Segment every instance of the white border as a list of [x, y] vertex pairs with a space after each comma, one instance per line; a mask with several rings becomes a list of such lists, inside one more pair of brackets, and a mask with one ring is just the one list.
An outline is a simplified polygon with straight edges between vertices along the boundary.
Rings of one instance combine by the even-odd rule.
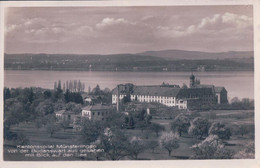
[[[162, 168], [167, 167], [177, 167], [188, 168], [193, 167], [197, 168], [214, 167], [228, 168], [232, 167], [236, 168], [237, 167], [260, 168], [260, 140], [260, 136], [259, 132], [260, 128], [259, 121], [257, 121], [260, 117], [259, 109], [260, 105], [259, 103], [260, 99], [260, 78], [259, 74], [260, 54], [259, 56], [260, 50], [259, 46], [260, 40], [260, 0], [120, 0], [116, 1], [46, 1], [42, 2], [38, 1], [14, 1], [0, 2], [0, 46], [1, 58], [0, 65], [1, 77], [0, 88], [3, 88], [3, 68], [4, 34], [4, 7], [21, 7], [26, 6], [34, 7], [38, 6], [45, 7], [57, 6], [61, 7], [78, 6], [143, 6], [184, 6], [207, 5], [254, 5], [254, 44], [255, 76], [254, 80], [255, 94], [255, 126], [256, 138], [255, 142], [256, 146], [256, 159], [248, 160], [191, 160], [174, 160], [166, 161], [162, 160], [158, 161], [56, 161], [39, 161], [33, 162], [21, 161], [17, 162], [13, 161], [3, 161], [3, 129], [0, 129], [0, 167], [9, 168], [24, 167], [28, 168], [29, 167], [39, 168], [46, 167], [64, 167], [62, 168], [70, 167], [95, 167], [140, 167], [145, 168], [158, 167]], [[0, 106], [2, 113], [0, 119], [0, 123], [3, 124], [3, 89], [0, 89], [1, 96], [0, 99]]]

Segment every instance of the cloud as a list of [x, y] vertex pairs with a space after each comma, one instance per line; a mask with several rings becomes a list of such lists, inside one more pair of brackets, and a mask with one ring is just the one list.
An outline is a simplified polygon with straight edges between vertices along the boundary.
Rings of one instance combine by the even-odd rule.
[[192, 15], [179, 7], [177, 12], [171, 8], [162, 8], [154, 7], [153, 9], [149, 7], [140, 9], [138, 8], [113, 8], [109, 9], [91, 8], [82, 9], [79, 13], [77, 8], [72, 8], [50, 9], [42, 8], [42, 10], [36, 9], [22, 9], [16, 12], [12, 19], [10, 16], [6, 23], [5, 32], [6, 46], [11, 50], [20, 46], [21, 51], [25, 51], [22, 47], [27, 48], [28, 52], [32, 49], [31, 44], [39, 47], [34, 49], [40, 52], [70, 52], [74, 51], [78, 53], [109, 53], [132, 52], [138, 52], [148, 50], [175, 49], [181, 49], [210, 50], [215, 51], [220, 48], [223, 50], [234, 50], [241, 47], [248, 48], [252, 47], [253, 27], [253, 19], [249, 13], [248, 17], [245, 13], [233, 12], [231, 8], [223, 11], [214, 10], [207, 13], [203, 13], [204, 8], [190, 8], [194, 11]]
[[167, 27], [158, 26], [157, 28], [160, 32], [162, 36], [168, 37], [171, 38], [191, 36], [196, 34], [201, 35], [215, 36], [216, 35], [225, 38], [225, 36], [229, 36], [233, 34], [237, 34], [239, 33], [243, 34], [246, 33], [251, 33], [250, 30], [252, 31], [253, 29], [253, 19], [250, 17], [243, 15], [239, 15], [231, 13], [225, 13], [223, 14], [215, 14], [209, 17], [202, 18], [197, 24], [190, 25], [186, 27], [183, 26]]
[[96, 28], [100, 28], [100, 29], [110, 26], [122, 24], [135, 24], [133, 23], [128, 21], [123, 18], [117, 18], [119, 19], [112, 18], [106, 17], [108, 18], [104, 18], [101, 22], [96, 24]]

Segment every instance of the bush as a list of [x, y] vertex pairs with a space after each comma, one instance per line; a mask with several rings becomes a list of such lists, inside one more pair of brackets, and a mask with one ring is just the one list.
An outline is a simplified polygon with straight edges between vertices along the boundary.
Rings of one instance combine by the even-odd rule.
[[214, 122], [216, 123], [213, 123], [209, 129], [209, 133], [207, 134], [217, 135], [220, 139], [225, 140], [226, 140], [230, 139], [231, 133], [231, 132], [230, 128], [226, 128], [225, 125], [219, 122]]

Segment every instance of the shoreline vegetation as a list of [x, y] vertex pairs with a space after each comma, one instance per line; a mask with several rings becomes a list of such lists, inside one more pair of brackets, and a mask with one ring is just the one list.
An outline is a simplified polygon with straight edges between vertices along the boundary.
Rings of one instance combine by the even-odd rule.
[[167, 53], [153, 52], [147, 52], [135, 54], [122, 54], [100, 55], [87, 55], [65, 54], [4, 54], [4, 70], [42, 70], [65, 71], [109, 71], [150, 72], [186, 72], [223, 71], [254, 71], [254, 61], [253, 52], [235, 52], [213, 53], [208, 53], [187, 51], [171, 50]]

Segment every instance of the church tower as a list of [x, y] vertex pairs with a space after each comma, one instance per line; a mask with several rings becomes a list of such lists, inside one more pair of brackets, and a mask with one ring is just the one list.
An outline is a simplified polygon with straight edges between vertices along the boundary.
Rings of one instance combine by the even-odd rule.
[[195, 75], [194, 77], [193, 72], [190, 77], [190, 88], [193, 88], [195, 84]]

